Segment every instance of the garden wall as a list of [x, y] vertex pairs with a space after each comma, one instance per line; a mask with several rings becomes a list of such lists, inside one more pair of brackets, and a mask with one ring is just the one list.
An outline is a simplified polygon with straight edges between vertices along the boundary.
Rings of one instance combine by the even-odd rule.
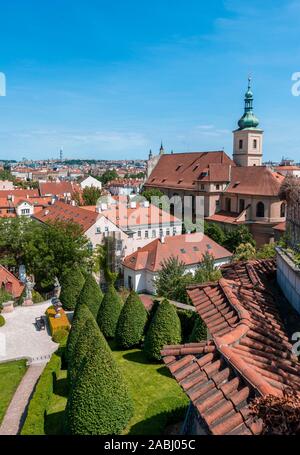
[[294, 308], [300, 315], [300, 269], [296, 266], [291, 257], [280, 248], [276, 248], [277, 254], [277, 281], [282, 291], [287, 299]]

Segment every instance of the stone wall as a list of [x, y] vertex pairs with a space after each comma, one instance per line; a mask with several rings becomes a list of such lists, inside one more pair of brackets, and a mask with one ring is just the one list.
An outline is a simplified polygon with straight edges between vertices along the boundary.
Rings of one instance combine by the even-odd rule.
[[291, 256], [280, 248], [277, 248], [277, 281], [282, 291], [287, 299], [294, 308], [300, 315], [300, 268], [295, 265]]

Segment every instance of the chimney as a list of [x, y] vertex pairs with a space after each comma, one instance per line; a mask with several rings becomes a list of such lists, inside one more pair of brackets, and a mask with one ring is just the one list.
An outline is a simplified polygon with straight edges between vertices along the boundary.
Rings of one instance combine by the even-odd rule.
[[49, 210], [45, 210], [44, 214], [46, 217], [49, 213]]
[[145, 208], [149, 208], [150, 204], [149, 201], [144, 201], [144, 206]]
[[135, 209], [136, 209], [137, 205], [138, 204], [134, 201], [131, 201], [130, 204], [130, 208]]

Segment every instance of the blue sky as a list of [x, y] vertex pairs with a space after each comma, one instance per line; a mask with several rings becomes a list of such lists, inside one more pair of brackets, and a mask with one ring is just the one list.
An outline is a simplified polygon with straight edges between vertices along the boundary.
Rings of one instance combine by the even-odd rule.
[[300, 98], [291, 95], [292, 74], [300, 70], [300, 0], [254, 0], [247, 2], [236, 0], [77, 0], [9, 0], [0, 0], [1, 27], [0, 32], [0, 72], [5, 73], [7, 80], [7, 97], [0, 97], [0, 159], [43, 158], [58, 156], [61, 146], [66, 157], [113, 159], [146, 158], [151, 147], [156, 153], [162, 139], [167, 150], [184, 151], [217, 150], [224, 148], [230, 155], [232, 151], [232, 131], [243, 111], [243, 96], [246, 89], [248, 73], [252, 73], [255, 98], [255, 111], [265, 132], [264, 159], [280, 160], [283, 155], [300, 161]]

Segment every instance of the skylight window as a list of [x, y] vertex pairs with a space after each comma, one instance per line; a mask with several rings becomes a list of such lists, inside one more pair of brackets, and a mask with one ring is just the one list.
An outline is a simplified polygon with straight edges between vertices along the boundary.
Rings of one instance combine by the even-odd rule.
[[186, 250], [184, 249], [180, 249], [180, 250], [182, 254], [186, 254]]

